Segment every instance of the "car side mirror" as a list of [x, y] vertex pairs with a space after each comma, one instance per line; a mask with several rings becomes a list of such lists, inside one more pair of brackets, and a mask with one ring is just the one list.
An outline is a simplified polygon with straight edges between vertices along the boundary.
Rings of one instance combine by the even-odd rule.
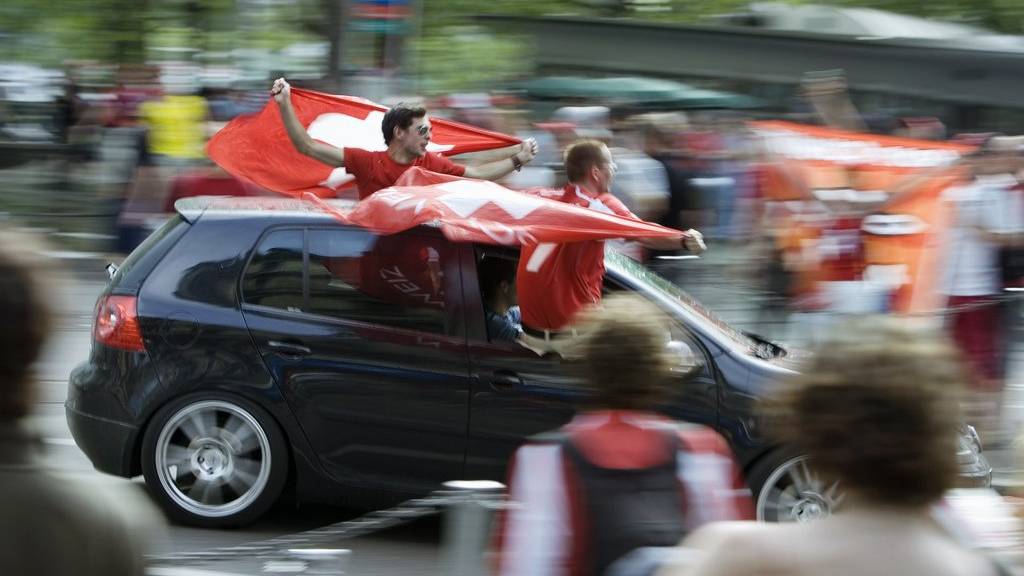
[[703, 361], [694, 351], [690, 344], [683, 341], [673, 340], [667, 343], [666, 348], [671, 360], [671, 365], [670, 369], [673, 374], [678, 374], [685, 377], [691, 377], [700, 372], [703, 368]]

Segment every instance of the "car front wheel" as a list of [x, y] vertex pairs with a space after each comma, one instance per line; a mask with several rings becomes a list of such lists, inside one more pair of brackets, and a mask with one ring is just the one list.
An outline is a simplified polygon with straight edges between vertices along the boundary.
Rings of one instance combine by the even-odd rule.
[[808, 456], [784, 450], [780, 450], [767, 456], [753, 467], [748, 477], [756, 495], [756, 512], [758, 521], [771, 522], [806, 522], [831, 515], [842, 501], [844, 494], [838, 483], [825, 481], [814, 469]]
[[281, 430], [266, 411], [247, 401], [224, 395], [187, 396], [165, 406], [155, 415], [147, 429], [143, 441], [142, 465], [147, 486], [173, 520], [181, 523], [205, 527], [239, 526], [253, 521], [269, 509], [281, 493], [287, 476], [288, 464], [287, 448]]

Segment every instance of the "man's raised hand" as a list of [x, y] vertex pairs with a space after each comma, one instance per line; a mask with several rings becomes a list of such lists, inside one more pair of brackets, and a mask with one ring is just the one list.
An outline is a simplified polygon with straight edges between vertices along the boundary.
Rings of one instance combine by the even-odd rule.
[[271, 94], [275, 101], [280, 104], [290, 101], [290, 92], [291, 88], [289, 83], [283, 78], [278, 78], [274, 83], [271, 89]]
[[517, 158], [525, 165], [534, 159], [539, 150], [537, 142], [534, 138], [528, 138], [521, 143], [520, 147], [520, 151], [516, 153]]
[[706, 249], [706, 245], [703, 239], [703, 236], [698, 230], [690, 229], [685, 232], [686, 235], [683, 240], [683, 246], [690, 252], [694, 254], [702, 254]]

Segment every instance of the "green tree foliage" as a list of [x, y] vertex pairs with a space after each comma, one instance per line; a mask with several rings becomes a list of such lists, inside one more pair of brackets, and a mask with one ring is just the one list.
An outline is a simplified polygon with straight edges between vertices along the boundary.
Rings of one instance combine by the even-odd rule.
[[[1, 0], [0, 5], [0, 59], [30, 61], [53, 66], [70, 59], [136, 63], [151, 57], [153, 48], [183, 47], [204, 52], [226, 51], [235, 48], [278, 49], [295, 42], [339, 41], [343, 21], [333, 8], [356, 0], [113, 0]], [[523, 39], [477, 28], [472, 18], [477, 14], [556, 15], [622, 17], [679, 22], [698, 22], [710, 15], [742, 11], [749, 0], [668, 0], [656, 5], [657, 11], [638, 11], [635, 0], [408, 0], [421, 19], [413, 24], [404, 47], [404, 65], [422, 80], [421, 86], [434, 90], [468, 90], [491, 87], [528, 69], [529, 45]], [[1024, 0], [787, 0], [793, 2], [869, 7], [924, 17], [970, 23], [1005, 33], [1024, 33]]]
[[439, 34], [425, 35], [411, 43], [409, 66], [419, 80], [418, 92], [430, 94], [442, 92], [484, 90], [496, 87], [503, 82], [522, 75], [529, 71], [531, 64], [530, 50], [526, 41], [517, 37], [491, 35], [489, 31], [473, 26], [448, 25], [441, 28]]
[[931, 0], [927, 1], [917, 0], [830, 0], [821, 3], [847, 7], [865, 7], [942, 20], [947, 20], [973, 24], [998, 32], [1012, 34], [1024, 33], [1024, 3], [1020, 0]]

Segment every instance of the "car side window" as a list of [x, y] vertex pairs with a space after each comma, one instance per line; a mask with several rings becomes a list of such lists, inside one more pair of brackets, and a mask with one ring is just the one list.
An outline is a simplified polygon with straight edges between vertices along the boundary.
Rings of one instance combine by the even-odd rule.
[[309, 229], [308, 234], [309, 268], [309, 312], [341, 319], [435, 333], [446, 333], [445, 295], [447, 262], [453, 257], [450, 247], [442, 238], [411, 235], [377, 236], [367, 231], [352, 229]]
[[258, 247], [246, 271], [242, 285], [242, 295], [246, 303], [298, 312], [304, 310], [303, 277], [303, 229], [284, 229], [273, 231], [266, 235]]

